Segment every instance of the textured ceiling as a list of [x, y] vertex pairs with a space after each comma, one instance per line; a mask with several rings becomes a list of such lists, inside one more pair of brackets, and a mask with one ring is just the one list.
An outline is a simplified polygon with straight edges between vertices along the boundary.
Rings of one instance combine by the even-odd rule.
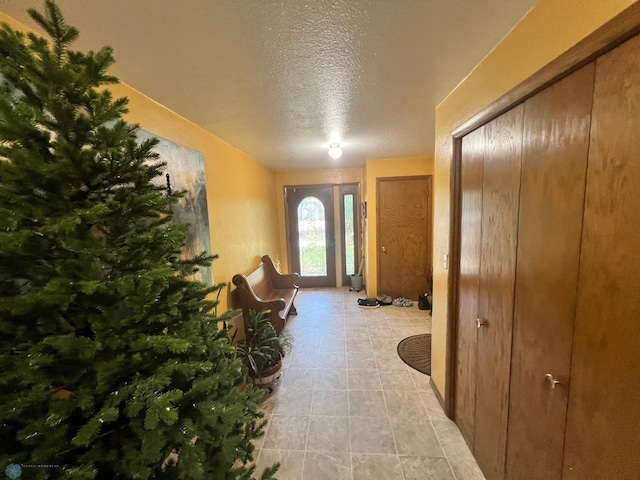
[[[366, 159], [434, 155], [434, 112], [437, 105], [532, 7], [536, 0], [91, 0], [57, 0], [68, 23], [80, 28], [80, 38], [74, 48], [85, 50], [109, 45], [114, 47], [116, 62], [111, 72], [131, 86], [245, 152], [276, 171], [361, 166]], [[0, 11], [33, 28], [35, 24], [25, 12], [27, 7], [41, 8], [40, 0], [0, 0]], [[345, 154], [335, 161], [326, 154], [330, 143], [341, 142]]]

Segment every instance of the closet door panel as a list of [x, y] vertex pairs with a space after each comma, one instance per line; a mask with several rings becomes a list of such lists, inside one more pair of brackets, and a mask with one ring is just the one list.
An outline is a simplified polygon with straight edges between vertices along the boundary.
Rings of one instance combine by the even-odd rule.
[[475, 409], [475, 392], [477, 327], [476, 327], [479, 280], [482, 207], [482, 189], [484, 146], [484, 128], [482, 127], [467, 135], [462, 140], [461, 198], [460, 261], [458, 288], [458, 312], [456, 336], [457, 340], [455, 383], [456, 387], [454, 411], [455, 420], [467, 442], [472, 446]]
[[522, 141], [522, 130], [524, 105], [520, 105], [485, 125], [485, 148], [483, 182], [482, 229], [480, 279], [478, 312], [480, 324], [477, 334], [476, 412], [474, 430], [474, 455], [488, 480], [504, 478], [512, 331], [513, 301], [515, 275]]
[[596, 70], [578, 295], [571, 374], [563, 478], [581, 480], [588, 478], [629, 480], [640, 478], [640, 193], [640, 37], [635, 37], [596, 60]]
[[[587, 162], [594, 68], [592, 63], [526, 101], [524, 119], [523, 149], [513, 334], [507, 453], [507, 479], [523, 479], [560, 480], [562, 471], [562, 460], [575, 311]], [[557, 387], [545, 378], [548, 373], [561, 382]]]

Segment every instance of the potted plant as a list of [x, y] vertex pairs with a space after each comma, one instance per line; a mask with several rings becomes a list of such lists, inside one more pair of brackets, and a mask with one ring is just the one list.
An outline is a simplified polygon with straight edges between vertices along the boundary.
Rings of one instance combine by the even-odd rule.
[[267, 315], [269, 310], [258, 311], [250, 310], [249, 314], [250, 320], [247, 326], [244, 339], [237, 342], [237, 351], [246, 368], [249, 379], [256, 385], [262, 385], [270, 383], [278, 377], [282, 368], [282, 359], [286, 353], [290, 353], [292, 346], [292, 336], [287, 332], [282, 332], [279, 336], [276, 332]]

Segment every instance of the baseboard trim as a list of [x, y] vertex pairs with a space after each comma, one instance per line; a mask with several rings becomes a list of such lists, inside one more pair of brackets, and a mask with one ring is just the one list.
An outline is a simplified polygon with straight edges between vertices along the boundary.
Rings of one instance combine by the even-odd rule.
[[451, 417], [450, 413], [446, 407], [446, 405], [443, 397], [439, 390], [435, 384], [432, 377], [430, 377], [429, 383], [438, 401], [443, 409], [444, 412], [447, 417], [451, 418]]

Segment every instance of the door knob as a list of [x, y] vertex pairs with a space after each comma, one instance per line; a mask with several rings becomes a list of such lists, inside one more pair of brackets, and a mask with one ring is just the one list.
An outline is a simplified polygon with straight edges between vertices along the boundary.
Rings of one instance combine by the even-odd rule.
[[551, 374], [549, 373], [545, 375], [545, 382], [546, 380], [549, 384], [550, 389], [555, 389], [558, 384], [559, 386], [560, 382]]
[[386, 249], [383, 245], [382, 250], [382, 252], [385, 253], [387, 253]]
[[479, 329], [483, 326], [487, 325], [487, 321], [479, 318], [477, 318], [476, 321], [477, 328]]

